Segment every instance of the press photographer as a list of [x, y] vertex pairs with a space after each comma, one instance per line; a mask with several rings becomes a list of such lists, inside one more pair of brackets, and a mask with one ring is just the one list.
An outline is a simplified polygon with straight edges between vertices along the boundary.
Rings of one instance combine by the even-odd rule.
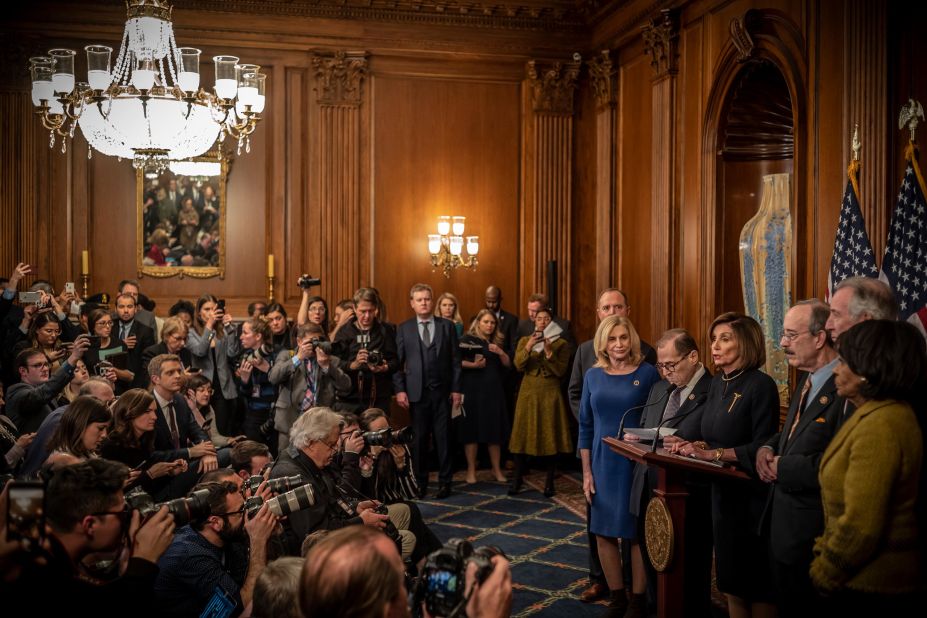
[[[315, 408], [298, 417], [291, 430], [290, 446], [282, 452], [271, 471], [270, 479], [291, 476], [300, 476], [308, 481], [307, 486], [311, 487], [315, 502], [309, 507], [290, 514], [285, 525], [290, 553], [298, 555], [303, 538], [318, 529], [332, 530], [355, 524], [362, 524], [386, 531], [390, 521], [397, 530], [404, 557], [410, 557], [415, 545], [415, 536], [408, 531], [410, 514], [406, 505], [383, 506], [372, 500], [356, 500], [357, 489], [345, 482], [330, 465], [339, 447], [339, 438], [344, 424], [340, 415], [327, 408]], [[353, 435], [355, 443], [350, 448], [360, 449], [360, 435]]]
[[352, 386], [351, 378], [343, 371], [341, 359], [332, 354], [332, 346], [321, 326], [313, 323], [306, 323], [297, 328], [297, 347], [296, 351], [284, 350], [278, 354], [269, 374], [269, 381], [278, 387], [274, 419], [279, 438], [279, 450], [283, 451], [289, 444], [289, 430], [298, 416], [313, 407], [332, 407], [336, 405], [336, 396], [349, 396]]
[[277, 518], [265, 504], [251, 517], [247, 517], [244, 498], [234, 483], [220, 483], [203, 483], [196, 486], [193, 492], [204, 491], [208, 510], [203, 516], [194, 518], [189, 525], [178, 529], [173, 542], [159, 561], [160, 571], [154, 585], [156, 607], [159, 616], [199, 616], [208, 605], [223, 609], [218, 615], [238, 615], [250, 603], [257, 578], [267, 563], [267, 544], [276, 526]]
[[[151, 615], [153, 611], [152, 587], [158, 570], [156, 562], [170, 544], [174, 530], [174, 521], [165, 506], [144, 520], [140, 514], [126, 509], [122, 489], [129, 471], [123, 464], [100, 459], [92, 459], [85, 462], [57, 469], [44, 489], [44, 524], [36, 529], [45, 531], [46, 537], [33, 540], [35, 549], [31, 557], [24, 555], [19, 562], [26, 563], [22, 574], [10, 590], [4, 590], [3, 599], [13, 599], [14, 607], [9, 615], [26, 615], [15, 608], [17, 601], [27, 606], [29, 614], [39, 616], [74, 615], [74, 602], [79, 600], [84, 608], [93, 608], [94, 616], [124, 616], [129, 606], [136, 615]], [[100, 584], [84, 569], [83, 560], [92, 554], [113, 554], [121, 551], [120, 575], [110, 583]]]
[[352, 388], [349, 394], [340, 398], [343, 409], [357, 413], [374, 406], [388, 411], [393, 391], [392, 376], [399, 368], [395, 339], [379, 320], [378, 309], [380, 301], [378, 294], [372, 288], [361, 288], [354, 294], [355, 320], [339, 329], [333, 347], [333, 353], [341, 359], [343, 367], [352, 380]]
[[[386, 616], [392, 618], [406, 618], [411, 616], [403, 564], [391, 543], [384, 537], [364, 527], [352, 526], [332, 533], [312, 547], [307, 556], [300, 583], [300, 606], [304, 616], [324, 616], [328, 618], [344, 618], [356, 616]], [[508, 560], [502, 554], [489, 558], [489, 573], [479, 578], [480, 568], [476, 561], [465, 562], [462, 591], [465, 595], [464, 611], [457, 615], [472, 618], [504, 618], [510, 615], [512, 598], [511, 574]], [[438, 581], [448, 582], [450, 573], [435, 573]], [[416, 614], [422, 607], [422, 603], [417, 603]], [[455, 571], [454, 577], [460, 578], [459, 571]]]

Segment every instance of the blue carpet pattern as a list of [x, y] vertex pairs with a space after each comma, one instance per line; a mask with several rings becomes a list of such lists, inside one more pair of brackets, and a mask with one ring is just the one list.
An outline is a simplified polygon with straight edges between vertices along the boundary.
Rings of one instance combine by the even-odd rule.
[[543, 480], [542, 476], [528, 478], [528, 485], [518, 496], [509, 497], [506, 493], [509, 486], [486, 478], [481, 472], [478, 483], [470, 485], [457, 481], [449, 498], [439, 501], [430, 496], [418, 502], [423, 516], [437, 536], [444, 542], [452, 538], [467, 538], [474, 546], [495, 545], [502, 549], [511, 561], [514, 594], [512, 612], [513, 617], [533, 616], [566, 617], [600, 616], [605, 612], [604, 604], [583, 604], [577, 598], [587, 585], [588, 553], [584, 518], [569, 508], [571, 498], [575, 498], [574, 480], [567, 475], [557, 479], [558, 496], [548, 500], [538, 489]]

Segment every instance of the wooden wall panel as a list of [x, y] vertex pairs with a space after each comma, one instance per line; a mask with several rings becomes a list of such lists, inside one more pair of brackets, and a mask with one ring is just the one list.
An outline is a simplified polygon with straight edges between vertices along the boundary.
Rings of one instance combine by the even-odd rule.
[[619, 276], [618, 286], [627, 292], [632, 309], [630, 317], [642, 338], [652, 343], [659, 334], [654, 332], [650, 301], [652, 294], [665, 292], [652, 290], [651, 270], [653, 261], [665, 257], [654, 255], [650, 233], [653, 223], [650, 207], [653, 176], [649, 154], [653, 147], [651, 131], [652, 112], [651, 89], [652, 71], [647, 57], [640, 53], [621, 65], [619, 70], [618, 197], [617, 231]]
[[[397, 322], [409, 317], [408, 288], [418, 280], [432, 285], [436, 296], [447, 290], [458, 295], [465, 321], [482, 307], [485, 288], [493, 283], [504, 289], [507, 310], [518, 313], [519, 164], [520, 86], [516, 83], [473, 82], [376, 76], [375, 71], [372, 80], [372, 228], [371, 279], [359, 282], [372, 284], [380, 289], [389, 308], [389, 319]], [[475, 272], [458, 268], [447, 281], [440, 272], [432, 272], [427, 249], [426, 234], [435, 232], [439, 214], [467, 216], [466, 233], [480, 235], [479, 267]]]

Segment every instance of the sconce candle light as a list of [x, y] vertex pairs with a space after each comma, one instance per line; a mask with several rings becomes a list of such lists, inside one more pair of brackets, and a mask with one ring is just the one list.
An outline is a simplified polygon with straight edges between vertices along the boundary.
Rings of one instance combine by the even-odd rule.
[[438, 217], [438, 234], [428, 234], [428, 248], [433, 269], [442, 268], [445, 277], [449, 278], [453, 270], [459, 267], [475, 269], [478, 264], [479, 236], [464, 236], [465, 226], [465, 216], [449, 216], [443, 215]]

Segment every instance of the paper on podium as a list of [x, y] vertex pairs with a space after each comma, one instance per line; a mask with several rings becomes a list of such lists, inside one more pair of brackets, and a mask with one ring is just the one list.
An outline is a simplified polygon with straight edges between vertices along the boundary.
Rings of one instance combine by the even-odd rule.
[[[642, 440], [652, 441], [655, 437], [656, 433], [656, 428], [625, 428], [623, 432], [637, 436]], [[662, 427], [660, 430], [660, 438], [675, 434], [678, 428], [668, 427]]]

